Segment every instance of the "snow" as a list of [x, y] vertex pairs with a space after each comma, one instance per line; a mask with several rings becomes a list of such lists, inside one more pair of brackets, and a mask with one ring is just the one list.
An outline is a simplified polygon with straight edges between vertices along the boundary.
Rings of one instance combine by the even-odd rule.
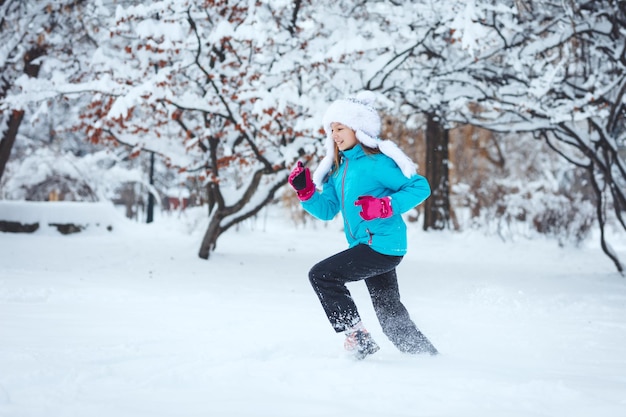
[[[402, 355], [383, 337], [362, 282], [350, 286], [367, 327], [381, 346], [380, 352], [362, 361], [353, 360], [342, 350], [342, 337], [333, 333], [309, 284], [306, 273], [314, 263], [346, 247], [339, 223], [310, 221], [298, 226], [275, 207], [223, 236], [208, 262], [196, 257], [205, 224], [204, 209], [160, 216], [150, 225], [129, 222], [108, 211], [114, 232], [96, 229], [65, 236], [56, 233], [0, 234], [0, 318], [0, 417], [67, 416], [208, 416], [499, 416], [626, 416], [626, 282], [596, 247], [560, 248], [551, 240], [525, 240], [509, 243], [472, 233], [423, 233], [417, 224], [410, 225], [410, 249], [399, 269], [402, 298], [417, 324], [441, 351], [438, 357]], [[615, 248], [624, 255], [626, 242]]]

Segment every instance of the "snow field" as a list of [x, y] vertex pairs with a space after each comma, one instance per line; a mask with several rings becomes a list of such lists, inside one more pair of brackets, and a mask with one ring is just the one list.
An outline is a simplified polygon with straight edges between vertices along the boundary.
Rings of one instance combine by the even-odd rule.
[[[190, 218], [162, 217], [149, 226], [118, 221], [112, 233], [96, 231], [66, 236], [44, 231], [29, 235], [0, 234], [0, 417], [53, 416], [321, 416], [616, 416], [626, 415], [626, 284], [598, 248], [560, 248], [552, 241], [537, 240], [508, 243], [470, 233], [424, 233], [412, 226], [409, 252], [399, 269], [401, 296], [415, 321], [442, 353], [437, 357], [401, 355], [381, 333], [363, 283], [349, 285], [366, 325], [382, 348], [364, 361], [354, 361], [342, 351], [343, 338], [332, 331], [307, 280], [308, 269], [316, 262], [346, 247], [338, 223], [297, 226], [274, 212], [223, 236], [208, 263], [196, 256], [204, 225]], [[190, 235], [182, 225], [196, 227]]]

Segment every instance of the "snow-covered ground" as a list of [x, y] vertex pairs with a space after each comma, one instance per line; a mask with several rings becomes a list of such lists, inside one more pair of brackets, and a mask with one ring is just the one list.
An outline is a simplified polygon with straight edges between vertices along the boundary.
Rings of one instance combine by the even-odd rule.
[[[560, 248], [552, 241], [538, 239], [506, 243], [474, 233], [423, 233], [418, 226], [411, 227], [409, 252], [399, 269], [402, 296], [415, 321], [442, 353], [436, 357], [402, 355], [385, 339], [374, 316], [363, 282], [350, 285], [367, 325], [382, 349], [359, 363], [342, 352], [342, 337], [333, 333], [308, 282], [307, 271], [317, 261], [346, 247], [338, 224], [298, 226], [279, 212], [266, 213], [222, 237], [209, 262], [196, 257], [204, 226], [190, 212], [183, 216], [161, 217], [151, 226], [116, 220], [113, 233], [100, 228], [65, 237], [45, 227], [32, 235], [0, 233], [0, 417], [192, 417], [196, 416], [341, 417], [449, 416], [453, 417], [576, 416], [623, 417], [626, 413], [626, 282], [593, 240], [584, 248]], [[616, 248], [626, 260], [626, 238]]]

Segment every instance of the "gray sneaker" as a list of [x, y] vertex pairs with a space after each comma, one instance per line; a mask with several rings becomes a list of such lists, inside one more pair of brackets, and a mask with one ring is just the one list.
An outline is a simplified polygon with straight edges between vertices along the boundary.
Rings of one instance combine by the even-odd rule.
[[347, 351], [352, 352], [357, 360], [362, 360], [367, 356], [373, 354], [379, 350], [379, 347], [368, 332], [363, 330], [357, 330], [348, 334], [344, 343], [344, 347]]

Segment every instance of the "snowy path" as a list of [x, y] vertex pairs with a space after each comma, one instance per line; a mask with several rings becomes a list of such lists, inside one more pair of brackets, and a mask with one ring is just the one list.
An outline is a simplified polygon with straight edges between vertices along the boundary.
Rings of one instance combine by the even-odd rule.
[[409, 253], [399, 269], [402, 296], [415, 321], [443, 353], [437, 358], [402, 355], [382, 336], [362, 283], [350, 286], [368, 326], [383, 349], [363, 362], [353, 361], [342, 352], [342, 339], [331, 330], [308, 283], [306, 273], [316, 261], [344, 247], [343, 237], [334, 226], [296, 229], [287, 222], [270, 222], [259, 231], [244, 230], [224, 237], [209, 263], [196, 258], [198, 238], [179, 233], [170, 226], [135, 226], [109, 234], [89, 234], [60, 237], [53, 234], [20, 235], [0, 234], [0, 417], [285, 416], [378, 416], [507, 416], [622, 417], [626, 413], [626, 280], [616, 275], [609, 261], [596, 249], [559, 249], [554, 242], [520, 242], [505, 245], [497, 240], [471, 235], [412, 233]]

